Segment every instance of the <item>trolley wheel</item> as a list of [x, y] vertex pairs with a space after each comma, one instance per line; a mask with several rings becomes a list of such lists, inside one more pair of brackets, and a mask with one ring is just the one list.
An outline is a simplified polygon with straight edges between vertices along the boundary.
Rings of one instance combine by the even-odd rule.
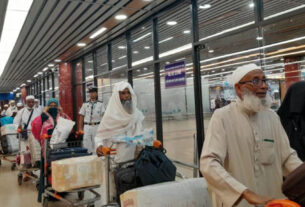
[[16, 168], [16, 163], [13, 163], [11, 166], [11, 169], [13, 172]]
[[79, 200], [83, 200], [84, 198], [85, 191], [84, 193], [84, 191], [80, 191], [79, 193], [78, 191], [78, 196]]
[[23, 176], [24, 175], [20, 174], [18, 176], [18, 184], [21, 185], [22, 185]]
[[48, 207], [48, 203], [49, 201], [48, 197], [44, 196], [43, 195], [43, 199], [42, 206], [44, 207]]

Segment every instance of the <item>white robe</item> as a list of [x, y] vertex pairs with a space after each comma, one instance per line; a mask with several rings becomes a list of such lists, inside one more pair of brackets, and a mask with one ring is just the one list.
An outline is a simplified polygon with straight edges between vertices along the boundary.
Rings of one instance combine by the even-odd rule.
[[[212, 192], [213, 207], [230, 207], [234, 205], [241, 196], [244, 190], [248, 189], [258, 194], [267, 196], [278, 199], [284, 197], [281, 191], [281, 187], [284, 175], [292, 171], [302, 163], [297, 156], [295, 151], [290, 148], [288, 138], [276, 113], [270, 110], [258, 113], [251, 116], [242, 106], [239, 101], [220, 109], [216, 110], [210, 121], [200, 161], [200, 169], [207, 181]], [[242, 200], [237, 206], [242, 207], [250, 207], [246, 200]]]
[[5, 115], [8, 116], [13, 116], [14, 111], [15, 112], [18, 112], [18, 110], [16, 106], [12, 107], [9, 107], [6, 112]]
[[[96, 148], [101, 145], [105, 145], [106, 139], [110, 139], [117, 135], [122, 135], [134, 136], [142, 131], [142, 122], [144, 118], [143, 114], [137, 108], [137, 98], [130, 84], [126, 82], [120, 82], [115, 84], [113, 92], [104, 115], [98, 128], [97, 133], [95, 139], [95, 146]], [[132, 100], [132, 105], [133, 111], [131, 114], [127, 113], [122, 104], [119, 96], [119, 92], [124, 90], [124, 89], [128, 88], [131, 94]]]
[[[30, 116], [31, 112], [27, 107], [24, 107], [24, 108], [17, 112], [17, 114], [14, 119], [14, 124], [15, 124], [24, 128], [24, 127], [27, 123]], [[35, 118], [41, 114], [41, 112], [34, 108], [34, 110], [31, 119], [27, 128], [29, 130], [31, 130], [31, 123]], [[20, 144], [20, 152], [25, 152], [27, 148], [27, 146], [29, 146], [28, 140], [24, 141], [21, 141]]]

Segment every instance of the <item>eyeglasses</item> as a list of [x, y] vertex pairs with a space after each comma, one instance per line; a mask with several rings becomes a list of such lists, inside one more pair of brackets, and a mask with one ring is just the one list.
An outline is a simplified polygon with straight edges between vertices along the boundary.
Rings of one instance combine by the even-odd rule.
[[239, 82], [241, 84], [251, 83], [255, 86], [261, 86], [264, 82], [268, 87], [269, 85], [270, 80], [268, 79], [264, 79], [254, 78], [254, 79], [249, 81]]

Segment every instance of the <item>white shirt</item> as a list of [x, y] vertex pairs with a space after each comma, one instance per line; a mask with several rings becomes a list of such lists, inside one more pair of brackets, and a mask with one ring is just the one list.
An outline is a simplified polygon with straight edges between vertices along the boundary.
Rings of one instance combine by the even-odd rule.
[[[207, 181], [212, 192], [213, 207], [231, 207], [240, 197], [244, 190], [248, 189], [258, 194], [267, 196], [278, 199], [284, 197], [281, 191], [281, 187], [283, 180], [283, 176], [297, 168], [302, 163], [295, 152], [290, 146], [288, 138], [276, 113], [270, 110], [249, 115], [239, 101], [217, 110], [216, 110], [210, 121], [200, 161], [200, 169]], [[246, 200], [242, 200], [238, 206], [241, 207], [250, 207]]]
[[1, 113], [1, 116], [6, 116], [6, 111], [8, 111], [4, 109]]
[[[27, 123], [31, 113], [31, 110], [30, 110], [26, 107], [18, 111], [18, 112], [14, 119], [14, 124], [17, 124], [19, 126], [21, 125], [23, 129]], [[30, 130], [31, 128], [31, 123], [35, 118], [41, 114], [35, 107], [31, 118], [31, 119], [27, 128], [28, 129]]]
[[104, 114], [105, 110], [105, 108], [103, 102], [98, 101], [94, 102], [91, 101], [84, 103], [83, 104], [79, 112], [79, 114], [84, 116], [84, 122], [87, 123], [96, 123], [100, 122]]

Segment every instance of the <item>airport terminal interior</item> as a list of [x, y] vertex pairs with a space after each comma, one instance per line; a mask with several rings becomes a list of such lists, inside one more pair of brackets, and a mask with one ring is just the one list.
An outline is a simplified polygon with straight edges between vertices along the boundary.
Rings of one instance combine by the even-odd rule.
[[[17, 103], [25, 105], [29, 96], [38, 99], [41, 108], [48, 106], [49, 99], [56, 98], [63, 111], [75, 122], [75, 130], [79, 129], [80, 111], [83, 105], [90, 101], [90, 89], [97, 87], [98, 99], [106, 108], [111, 107], [111, 100], [116, 84], [123, 81], [130, 83], [136, 96], [137, 107], [144, 116], [143, 129], [152, 130], [154, 139], [161, 141], [166, 151], [166, 155], [177, 168], [183, 179], [189, 179], [201, 177], [199, 160], [208, 126], [215, 110], [235, 102], [237, 97], [230, 80], [233, 71], [240, 66], [253, 63], [263, 70], [268, 80], [268, 93], [272, 99], [271, 109], [276, 112], [282, 104], [288, 89], [292, 84], [304, 80], [305, 72], [305, 0], [0, 0], [0, 104], [2, 109], [13, 100]], [[38, 179], [19, 182], [20, 169], [12, 164], [19, 153], [15, 154], [1, 155], [0, 178], [0, 207], [71, 206], [63, 201], [38, 202]], [[66, 196], [76, 200], [75, 194]], [[85, 203], [80, 206], [94, 206]], [[85, 193], [85, 199], [91, 196]]]

